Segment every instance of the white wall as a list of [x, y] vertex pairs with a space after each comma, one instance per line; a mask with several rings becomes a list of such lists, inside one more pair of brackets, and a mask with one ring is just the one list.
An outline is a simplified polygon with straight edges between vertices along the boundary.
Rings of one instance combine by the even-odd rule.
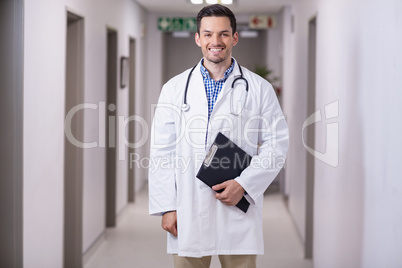
[[276, 17], [276, 27], [267, 30], [267, 58], [266, 60], [268, 68], [273, 70], [273, 75], [279, 77], [279, 81], [277, 81], [273, 86], [280, 86], [282, 83], [282, 78], [283, 54], [282, 56], [283, 39], [282, 35], [283, 31], [283, 11], [281, 11], [276, 14], [268, 14]]
[[[147, 17], [147, 25], [146, 29], [147, 31], [146, 40], [148, 47], [146, 52], [147, 60], [146, 70], [147, 84], [147, 91], [150, 92], [149, 96], [148, 103], [156, 104], [158, 100], [163, 81], [163, 47], [162, 49], [163, 41], [163, 36], [162, 32], [158, 30], [157, 21], [160, 15], [153, 13], [149, 13]], [[151, 114], [151, 110], [148, 106], [148, 114]]]
[[[129, 56], [129, 36], [136, 39], [136, 88], [137, 92], [136, 113], [140, 115], [144, 114], [143, 100], [145, 93], [145, 72], [143, 68], [145, 61], [145, 39], [141, 39], [142, 25], [145, 21], [145, 13], [140, 6], [131, 0], [114, 0], [90, 1], [68, 0], [61, 1], [43, 0], [25, 1], [25, 24], [24, 133], [24, 261], [25, 267], [62, 267], [63, 237], [63, 184], [65, 75], [66, 9], [84, 17], [85, 33], [85, 97], [85, 102], [98, 104], [106, 98], [106, 26], [112, 27], [118, 31], [118, 56]], [[84, 180], [83, 247], [85, 251], [101, 235], [105, 227], [105, 148], [100, 148], [84, 149]], [[127, 202], [127, 170], [128, 160], [117, 162], [117, 211], [121, 211]], [[84, 133], [86, 142], [98, 141], [98, 111], [87, 110], [85, 114]], [[122, 89], [118, 88], [118, 115], [128, 116], [128, 87]], [[136, 190], [140, 188], [146, 179], [146, 170], [136, 170]], [[145, 148], [140, 148], [137, 152], [142, 153]]]
[[[306, 0], [295, 3], [291, 11], [295, 16], [295, 34], [286, 33], [284, 46], [285, 56], [284, 107], [290, 129], [291, 140], [287, 166], [287, 180], [289, 184], [289, 208], [303, 241], [305, 234], [305, 152], [301, 139], [302, 124], [307, 117], [306, 111], [307, 73], [307, 54], [308, 20], [317, 13], [317, 84], [316, 109], [321, 109], [333, 101], [339, 100], [339, 117], [330, 122], [339, 122], [339, 165], [335, 168], [317, 160], [315, 171], [314, 266], [319, 268], [344, 267], [400, 267], [402, 263], [402, 194], [400, 155], [402, 143], [399, 137], [402, 127], [400, 116], [402, 109], [400, 103], [402, 90], [402, 37], [399, 29], [402, 22], [399, 15], [402, 11], [402, 2], [398, 0], [375, 1], [351, 0]], [[325, 121], [316, 125], [316, 148], [322, 152], [325, 147]]]
[[[285, 116], [291, 111], [291, 107], [289, 103], [292, 96], [291, 94], [290, 88], [294, 87], [293, 80], [289, 78], [294, 76], [294, 70], [293, 66], [294, 54], [293, 46], [294, 40], [294, 34], [290, 31], [292, 31], [291, 19], [292, 13], [292, 6], [285, 6], [282, 11], [282, 50], [281, 48], [282, 60], [281, 80], [282, 88], [281, 99], [287, 99], [287, 101], [281, 103], [282, 109], [285, 115]], [[288, 179], [291, 176], [285, 176], [284, 191], [285, 195], [289, 195], [290, 188], [292, 180]], [[288, 157], [292, 154], [289, 152], [284, 168], [286, 173], [287, 166], [291, 165], [292, 161]], [[288, 126], [290, 123], [291, 118], [287, 118]], [[289, 150], [292, 150], [293, 146], [289, 146]]]
[[[316, 6], [313, 1], [305, 1], [294, 6], [284, 9], [284, 16], [286, 20], [284, 22], [284, 48], [283, 93], [282, 106], [289, 127], [290, 143], [287, 157], [286, 172], [286, 180], [287, 190], [289, 197], [289, 209], [291, 213], [302, 240], [305, 241], [306, 201], [306, 151], [303, 146], [301, 138], [302, 132], [302, 126], [307, 117], [307, 33], [308, 20], [316, 13]], [[291, 21], [292, 14], [294, 18], [293, 32], [291, 32], [292, 28]]]

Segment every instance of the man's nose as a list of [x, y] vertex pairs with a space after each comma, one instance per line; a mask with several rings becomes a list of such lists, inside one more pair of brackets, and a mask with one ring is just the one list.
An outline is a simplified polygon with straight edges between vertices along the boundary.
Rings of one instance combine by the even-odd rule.
[[212, 38], [212, 44], [217, 45], [218, 45], [222, 42], [221, 41], [220, 35], [216, 34], [218, 35], [213, 35]]

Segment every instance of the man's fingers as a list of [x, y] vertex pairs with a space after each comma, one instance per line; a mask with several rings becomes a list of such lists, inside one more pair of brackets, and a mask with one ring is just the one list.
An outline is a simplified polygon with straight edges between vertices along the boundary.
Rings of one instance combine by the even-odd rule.
[[177, 236], [177, 227], [175, 226], [163, 226], [163, 229], [168, 232], [174, 235], [175, 236]]
[[232, 205], [232, 201], [230, 197], [226, 191], [222, 191], [224, 192], [218, 193], [215, 194], [215, 198], [219, 200], [223, 203], [227, 205]]
[[224, 189], [224, 191], [219, 193], [215, 193], [215, 198], [222, 201], [228, 198], [227, 193], [225, 191]]
[[176, 238], [177, 236], [177, 226], [174, 226], [171, 231], [170, 233], [174, 235]]
[[177, 236], [177, 226], [175, 225], [171, 226], [162, 226], [163, 229], [168, 232], [175, 236]]
[[175, 236], [177, 236], [177, 216], [176, 211], [172, 211], [172, 212], [165, 213], [162, 217], [162, 228], [166, 231], [174, 235]]
[[217, 190], [224, 189], [224, 191], [220, 193], [215, 193], [215, 198], [219, 200], [226, 205], [231, 206], [233, 206], [237, 204], [240, 200], [244, 194], [244, 190], [240, 184], [234, 180], [228, 180], [221, 184], [215, 185], [212, 189]]
[[222, 182], [224, 183], [218, 184], [212, 187], [212, 189], [216, 191], [226, 188], [226, 182]]

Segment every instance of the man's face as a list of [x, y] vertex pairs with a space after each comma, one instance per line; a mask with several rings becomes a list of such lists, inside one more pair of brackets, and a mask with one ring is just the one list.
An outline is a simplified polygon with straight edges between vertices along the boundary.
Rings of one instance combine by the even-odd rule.
[[195, 40], [197, 44], [201, 49], [205, 60], [217, 64], [224, 62], [225, 63], [231, 61], [232, 47], [236, 45], [238, 41], [238, 34], [236, 33], [233, 35], [232, 29], [230, 25], [230, 21], [228, 17], [205, 17], [201, 19], [200, 30], [200, 34], [196, 33]]

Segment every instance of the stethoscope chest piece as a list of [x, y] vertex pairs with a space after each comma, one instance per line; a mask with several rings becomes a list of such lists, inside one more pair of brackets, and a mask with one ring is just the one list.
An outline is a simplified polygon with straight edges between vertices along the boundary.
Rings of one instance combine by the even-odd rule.
[[186, 103], [183, 103], [181, 109], [181, 110], [185, 112], [189, 111], [190, 107], [190, 105]]

